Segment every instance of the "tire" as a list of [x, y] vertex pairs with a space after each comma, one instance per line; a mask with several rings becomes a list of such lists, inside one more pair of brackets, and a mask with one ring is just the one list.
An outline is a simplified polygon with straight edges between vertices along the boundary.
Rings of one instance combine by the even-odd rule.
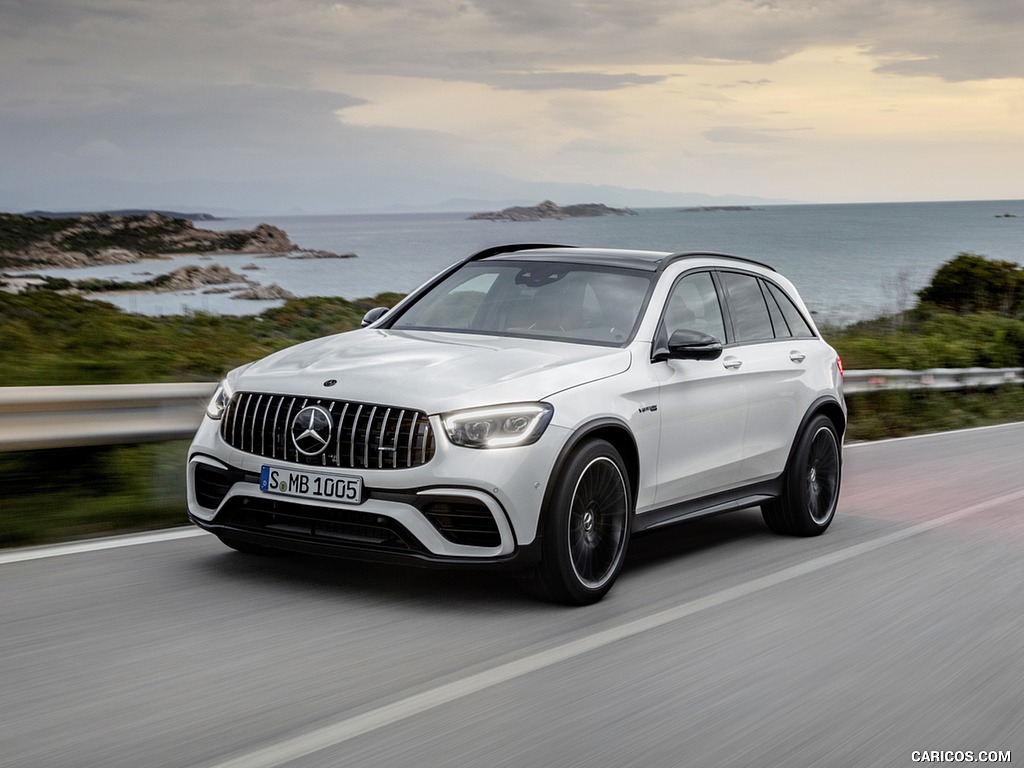
[[545, 514], [545, 530], [541, 545], [541, 561], [535, 572], [524, 581], [529, 592], [552, 601], [570, 605], [585, 605], [597, 602], [608, 592], [621, 571], [629, 539], [632, 504], [632, 496], [627, 472], [621, 457], [612, 445], [602, 440], [594, 440], [584, 444], [572, 455], [556, 480]]
[[797, 536], [816, 536], [824, 532], [833, 520], [838, 502], [841, 480], [841, 453], [838, 433], [832, 421], [820, 413], [812, 419], [801, 435], [786, 472], [781, 496], [762, 505], [762, 516], [767, 526], [774, 532]]

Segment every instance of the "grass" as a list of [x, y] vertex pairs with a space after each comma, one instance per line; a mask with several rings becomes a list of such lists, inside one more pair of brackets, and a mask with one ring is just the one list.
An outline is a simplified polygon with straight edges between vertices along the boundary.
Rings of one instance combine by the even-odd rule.
[[185, 440], [155, 444], [76, 448], [0, 454], [0, 477], [4, 478], [4, 502], [0, 522], [0, 547], [36, 545], [109, 534], [185, 525], [185, 463], [188, 444]]
[[847, 442], [884, 439], [1013, 422], [1024, 421], [1024, 387], [1017, 385], [1006, 385], [995, 389], [981, 389], [960, 391], [893, 391], [852, 394], [846, 397], [849, 414], [849, 425], [846, 437]]

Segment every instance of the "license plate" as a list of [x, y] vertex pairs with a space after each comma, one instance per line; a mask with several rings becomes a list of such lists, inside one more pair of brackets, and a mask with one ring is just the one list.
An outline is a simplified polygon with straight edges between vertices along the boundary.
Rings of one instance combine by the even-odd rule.
[[262, 492], [312, 499], [338, 501], [353, 504], [361, 504], [363, 500], [363, 479], [358, 476], [328, 474], [263, 465], [261, 469], [260, 488]]

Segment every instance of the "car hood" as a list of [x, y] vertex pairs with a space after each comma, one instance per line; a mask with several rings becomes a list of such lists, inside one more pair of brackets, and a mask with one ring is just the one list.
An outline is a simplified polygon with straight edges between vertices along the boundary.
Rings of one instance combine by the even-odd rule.
[[[250, 365], [233, 384], [236, 389], [303, 395], [416, 408], [430, 413], [488, 404], [541, 400], [559, 391], [623, 372], [630, 366], [630, 350], [552, 341], [447, 333], [362, 329], [300, 344], [269, 356]], [[327, 389], [323, 383], [332, 379], [338, 382]]]

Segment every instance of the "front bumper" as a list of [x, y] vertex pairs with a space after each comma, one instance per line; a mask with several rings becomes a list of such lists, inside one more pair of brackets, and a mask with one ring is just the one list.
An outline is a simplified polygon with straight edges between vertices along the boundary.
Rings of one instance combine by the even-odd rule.
[[[560, 447], [561, 429], [551, 429], [534, 445], [509, 449], [477, 450], [441, 444], [431, 462], [416, 468], [359, 471], [364, 486], [363, 503], [351, 504], [320, 499], [313, 501], [261, 492], [258, 478], [263, 464], [282, 464], [229, 447], [219, 436], [216, 422], [206, 417], [190, 449], [187, 473], [189, 519], [199, 527], [233, 541], [316, 554], [427, 566], [478, 566], [514, 568], [528, 567], [536, 561], [537, 524], [548, 478]], [[347, 468], [337, 475], [353, 475]]]

